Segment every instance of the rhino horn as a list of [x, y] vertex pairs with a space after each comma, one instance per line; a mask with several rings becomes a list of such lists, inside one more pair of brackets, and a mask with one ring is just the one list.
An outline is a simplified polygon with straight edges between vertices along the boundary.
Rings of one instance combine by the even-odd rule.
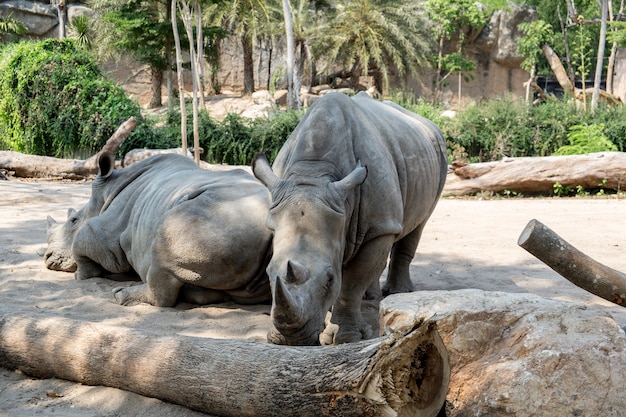
[[274, 307], [272, 314], [274, 322], [281, 328], [299, 327], [299, 323], [301, 314], [299, 306], [296, 304], [296, 300], [290, 292], [289, 288], [283, 284], [281, 279], [279, 277], [276, 281], [274, 295]]
[[301, 284], [306, 281], [308, 276], [306, 268], [304, 266], [297, 262], [289, 260], [287, 264], [287, 273], [284, 281], [288, 284]]
[[331, 184], [342, 196], [347, 197], [349, 193], [364, 181], [367, 176], [367, 168], [361, 165], [359, 160], [356, 167], [352, 172], [342, 179]]
[[252, 163], [252, 169], [254, 176], [266, 186], [270, 191], [273, 189], [280, 179], [274, 174], [265, 153], [259, 153], [254, 156]]

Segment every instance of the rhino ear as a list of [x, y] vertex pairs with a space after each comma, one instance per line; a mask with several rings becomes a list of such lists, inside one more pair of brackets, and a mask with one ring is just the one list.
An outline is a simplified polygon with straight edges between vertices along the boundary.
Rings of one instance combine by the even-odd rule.
[[344, 197], [345, 200], [351, 191], [355, 189], [358, 185], [362, 184], [367, 176], [367, 168], [361, 165], [359, 160], [355, 169], [349, 174], [341, 180], [335, 182], [331, 184], [338, 192], [338, 193]]
[[56, 220], [49, 215], [47, 217], [47, 227], [49, 228], [57, 224], [58, 224]]
[[98, 165], [99, 167], [98, 176], [102, 178], [107, 178], [111, 175], [114, 170], [115, 166], [115, 155], [110, 152], [106, 151], [101, 153], [98, 157]]
[[253, 159], [252, 164], [252, 170], [256, 178], [260, 181], [271, 191], [275, 186], [279, 179], [273, 172], [271, 168], [268, 160], [265, 153], [257, 153]]

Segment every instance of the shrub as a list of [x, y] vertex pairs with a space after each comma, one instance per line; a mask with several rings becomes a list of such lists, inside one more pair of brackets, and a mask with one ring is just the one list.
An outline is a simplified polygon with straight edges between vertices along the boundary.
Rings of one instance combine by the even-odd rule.
[[77, 49], [71, 39], [62, 40], [52, 39], [38, 42], [23, 42], [5, 46], [0, 51], [0, 138], [9, 149], [32, 154], [55, 156], [91, 155], [100, 149], [121, 123], [131, 116], [135, 116], [141, 124], [131, 136], [137, 138], [143, 135], [142, 141], [147, 141], [154, 133], [144, 125], [138, 105], [129, 99], [121, 88], [105, 78], [93, 59], [87, 52]]
[[[203, 159], [211, 163], [222, 163], [234, 165], [249, 165], [254, 155], [258, 152], [263, 151], [267, 153], [269, 159], [272, 161], [301, 118], [302, 113], [294, 111], [278, 111], [271, 113], [268, 118], [247, 119], [235, 114], [229, 114], [221, 121], [213, 120], [207, 112], [201, 111], [199, 115], [199, 127], [200, 145], [204, 150]], [[163, 144], [170, 144], [162, 147], [180, 147], [180, 114], [176, 112], [169, 115], [164, 125], [155, 129], [155, 137]], [[193, 147], [192, 117], [188, 111], [188, 135], [187, 142], [189, 147]], [[152, 147], [152, 144], [133, 143], [131, 147]]]
[[538, 156], [552, 155], [559, 149], [571, 143], [567, 138], [577, 126], [604, 126], [603, 135], [608, 142], [604, 143], [602, 150], [613, 149], [609, 143], [616, 144], [616, 150], [624, 150], [626, 143], [626, 106], [611, 108], [602, 106], [593, 113], [579, 110], [571, 100], [553, 100], [533, 106], [526, 106], [520, 99], [495, 98], [466, 108], [458, 113], [451, 123], [441, 125], [448, 143], [449, 154], [457, 154], [462, 150], [470, 162], [476, 162], [499, 159], [503, 157]]
[[617, 147], [603, 134], [604, 124], [581, 124], [572, 126], [568, 135], [569, 145], [561, 146], [555, 153], [555, 155], [568, 155], [583, 154], [595, 152], [610, 151], [617, 151]]

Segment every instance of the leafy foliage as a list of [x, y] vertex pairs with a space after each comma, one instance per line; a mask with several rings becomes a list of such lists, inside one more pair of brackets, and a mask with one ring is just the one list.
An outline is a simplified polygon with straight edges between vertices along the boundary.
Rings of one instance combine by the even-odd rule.
[[14, 18], [10, 15], [0, 17], [0, 40], [2, 43], [6, 43], [14, 41], [17, 37], [27, 32], [27, 27], [19, 20]]
[[518, 41], [518, 51], [521, 55], [526, 57], [520, 66], [523, 69], [530, 72], [535, 65], [537, 64], [541, 57], [541, 46], [545, 43], [551, 43], [551, 41], [554, 36], [552, 29], [549, 24], [542, 20], [537, 20], [530, 22], [524, 22], [519, 24], [519, 27], [526, 36], [521, 38]]
[[53, 39], [40, 42], [24, 42], [6, 46], [0, 50], [0, 137], [7, 148], [26, 153], [55, 156], [65, 156], [80, 152], [91, 154], [100, 149], [121, 123], [131, 116], [141, 119], [139, 106], [128, 98], [122, 89], [105, 78], [89, 54], [76, 48], [74, 41], [66, 39], [62, 41]]
[[[276, 111], [267, 118], [248, 119], [235, 114], [229, 114], [221, 121], [211, 118], [207, 112], [201, 111], [199, 115], [199, 123], [200, 145], [204, 150], [203, 159], [211, 163], [239, 165], [248, 165], [256, 153], [262, 151], [266, 152], [270, 161], [274, 158], [301, 118], [302, 113], [295, 111]], [[166, 121], [158, 127], [154, 127], [154, 135], [149, 137], [150, 142], [128, 140], [123, 144], [122, 151], [126, 152], [134, 148], [171, 148], [180, 146], [180, 115], [174, 112], [169, 114]], [[188, 132], [188, 141], [190, 141], [192, 133]], [[188, 113], [188, 119], [192, 116]]]
[[603, 134], [604, 124], [579, 124], [571, 127], [567, 137], [570, 144], [560, 147], [555, 153], [555, 155], [567, 155], [584, 154], [594, 152], [613, 151], [617, 151], [617, 147]]
[[[622, 106], [613, 108], [603, 107], [593, 114], [577, 110], [575, 104], [569, 101], [554, 100], [530, 107], [513, 98], [496, 98], [467, 108], [457, 113], [456, 117], [440, 125], [444, 133], [451, 153], [462, 149], [468, 162], [476, 162], [497, 160], [503, 157], [540, 156], [552, 155], [560, 148], [571, 144], [572, 132], [577, 130], [576, 126], [588, 126], [586, 133], [594, 132], [601, 125], [602, 134], [608, 142], [601, 141], [606, 146], [601, 150], [624, 150], [626, 138], [626, 109]], [[582, 147], [581, 153], [590, 152], [589, 148]], [[597, 144], [597, 140], [590, 143]]]

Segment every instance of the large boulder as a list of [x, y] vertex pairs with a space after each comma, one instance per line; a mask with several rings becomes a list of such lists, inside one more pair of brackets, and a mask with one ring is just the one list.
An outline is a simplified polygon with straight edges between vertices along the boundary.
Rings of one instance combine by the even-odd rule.
[[534, 8], [526, 6], [521, 6], [510, 4], [508, 8], [494, 12], [489, 22], [474, 42], [472, 47], [479, 51], [490, 54], [491, 59], [499, 64], [509, 68], [518, 68], [521, 63], [525, 58], [518, 53], [517, 40], [525, 35], [519, 28], [519, 23], [530, 22], [537, 19], [537, 13]]
[[392, 295], [382, 300], [380, 311], [381, 328], [405, 329], [414, 325], [416, 319], [431, 319], [437, 322], [439, 332], [449, 353], [451, 369], [451, 379], [447, 399], [447, 417], [484, 416], [514, 417], [526, 416], [558, 417], [567, 416], [623, 416], [626, 409], [626, 335], [610, 315], [581, 304], [556, 301], [529, 294], [490, 292], [470, 290], [420, 292]]
[[5, 17], [10, 16], [23, 22], [27, 28], [26, 35], [32, 37], [48, 37], [56, 35], [55, 31], [58, 24], [58, 17], [56, 7], [47, 2], [46, 3], [24, 0], [8, 0], [0, 2], [0, 17]]

